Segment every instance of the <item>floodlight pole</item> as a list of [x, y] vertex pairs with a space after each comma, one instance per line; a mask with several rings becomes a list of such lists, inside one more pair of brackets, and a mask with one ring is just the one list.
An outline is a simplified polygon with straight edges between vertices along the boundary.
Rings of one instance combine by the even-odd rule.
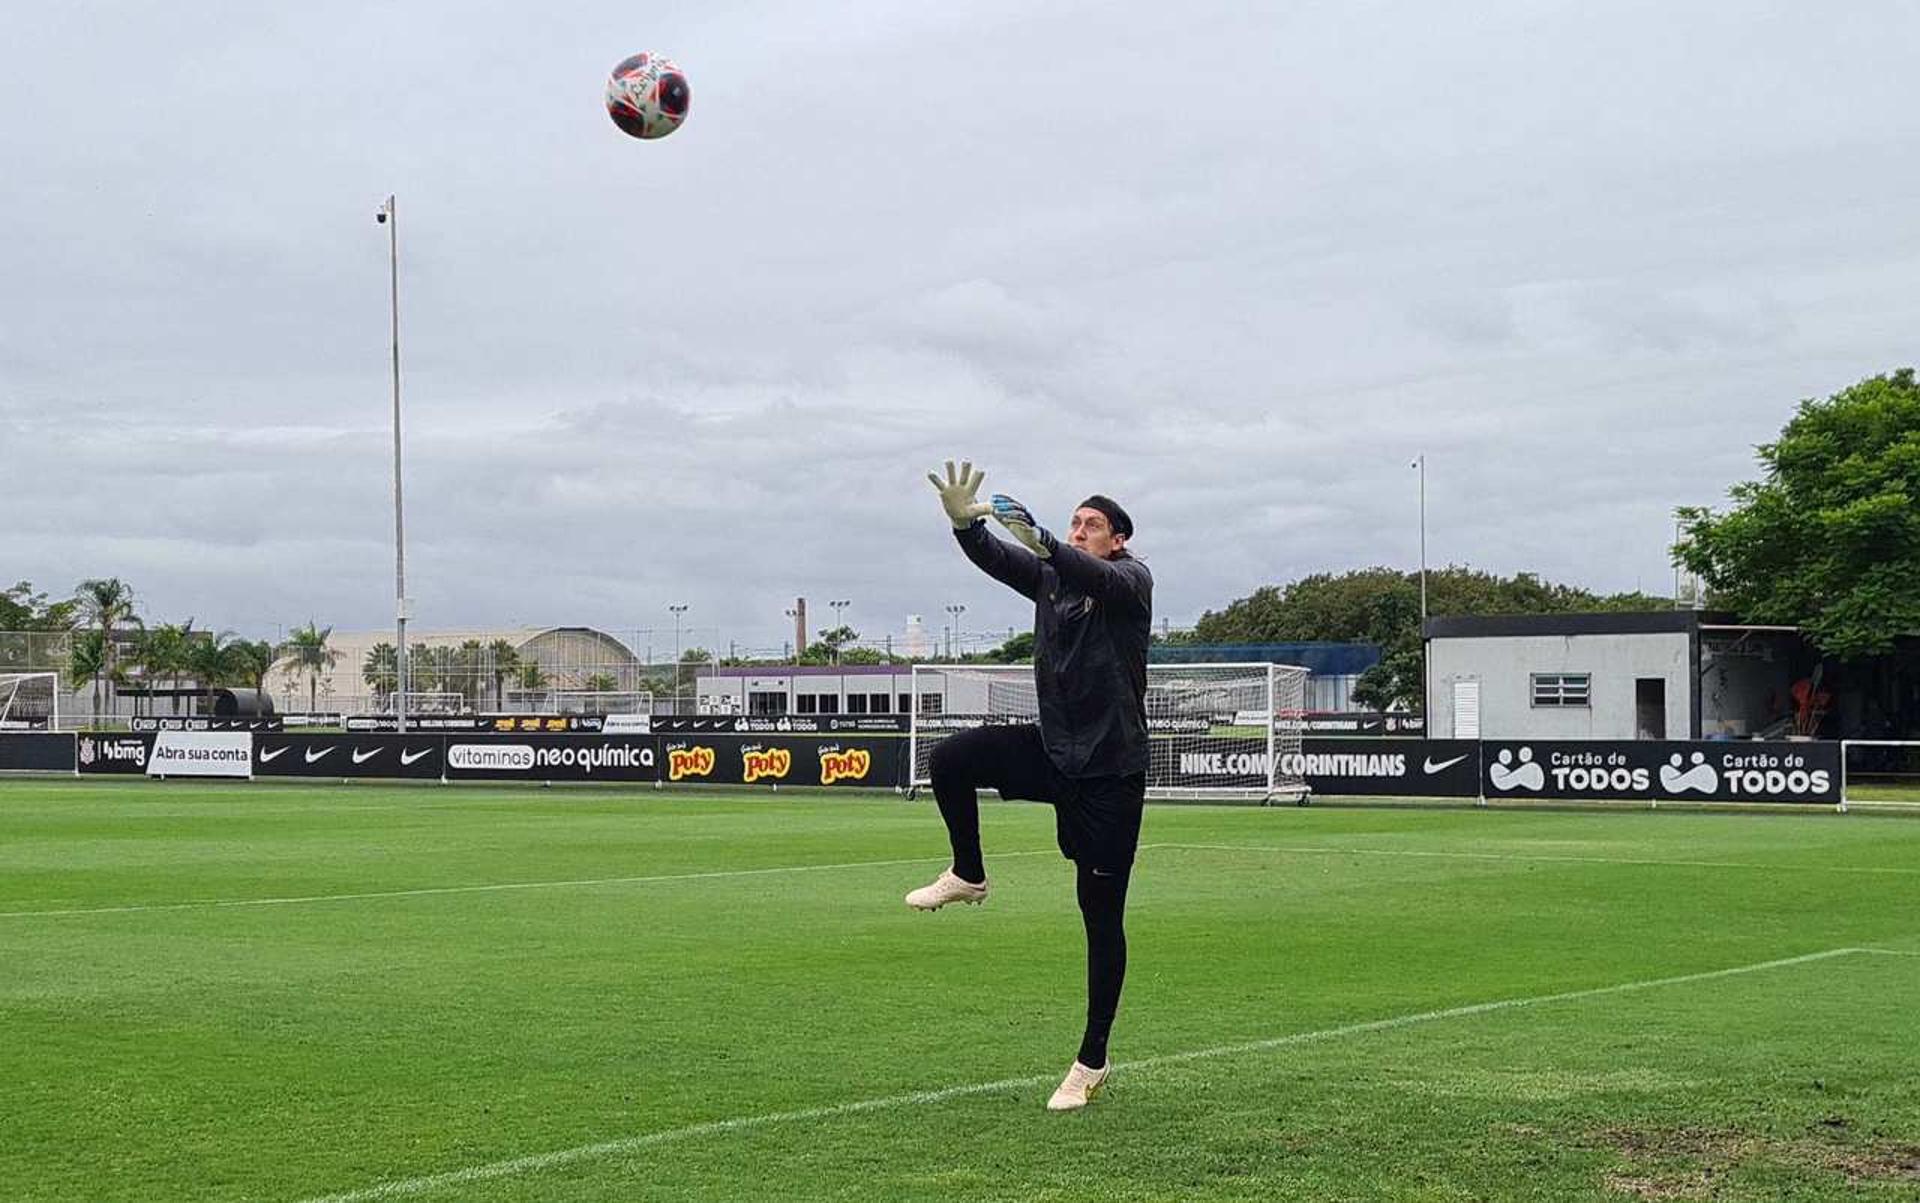
[[1422, 722], [1425, 735], [1431, 739], [1430, 718], [1432, 713], [1431, 698], [1430, 646], [1425, 633], [1428, 611], [1427, 578], [1425, 458], [1423, 451], [1413, 462], [1419, 473], [1420, 594], [1420, 633], [1423, 655], [1423, 707]]
[[674, 685], [675, 713], [680, 714], [681, 694], [681, 620], [684, 613], [689, 607], [686, 603], [669, 604], [670, 611], [674, 614], [675, 624], [675, 678]]
[[408, 618], [405, 585], [401, 439], [400, 362], [397, 269], [397, 209], [395, 196], [390, 194], [376, 216], [377, 222], [388, 227], [390, 239], [390, 283], [392, 350], [393, 480], [396, 566], [396, 679], [395, 702], [397, 732], [405, 733], [407, 729], [406, 702], [409, 680], [408, 650], [405, 632]]

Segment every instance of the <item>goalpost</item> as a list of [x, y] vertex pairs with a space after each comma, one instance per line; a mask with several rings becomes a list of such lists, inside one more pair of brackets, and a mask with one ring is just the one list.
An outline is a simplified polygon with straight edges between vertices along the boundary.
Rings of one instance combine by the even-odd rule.
[[60, 690], [58, 674], [50, 672], [0, 672], [0, 731], [15, 730], [60, 730], [59, 704]]
[[1845, 811], [1852, 805], [1900, 807], [1920, 806], [1920, 741], [1860, 739], [1840, 741], [1840, 761], [1841, 773], [1839, 810]]
[[[1306, 668], [1266, 663], [1149, 664], [1146, 699], [1150, 758], [1146, 795], [1155, 798], [1303, 800], [1307, 794], [1301, 755], [1305, 721]], [[941, 740], [956, 732], [983, 726], [1036, 722], [1038, 709], [1032, 665], [913, 665], [909, 735], [912, 789], [930, 785], [931, 753]]]

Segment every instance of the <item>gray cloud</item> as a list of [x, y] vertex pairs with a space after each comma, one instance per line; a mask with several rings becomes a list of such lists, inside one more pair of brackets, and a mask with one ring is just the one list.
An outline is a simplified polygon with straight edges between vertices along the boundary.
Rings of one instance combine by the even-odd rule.
[[371, 212], [389, 190], [400, 195], [410, 589], [425, 627], [545, 622], [669, 628], [668, 602], [687, 602], [700, 639], [778, 644], [793, 596], [854, 598], [854, 624], [876, 635], [960, 601], [979, 631], [1023, 623], [1023, 606], [958, 559], [922, 475], [946, 457], [971, 457], [1052, 521], [1096, 487], [1130, 505], [1172, 622], [1306, 572], [1417, 559], [1414, 453], [1429, 454], [1429, 557], [1615, 589], [1666, 586], [1672, 506], [1720, 499], [1798, 401], [1911, 360], [1916, 100], [1904, 57], [1920, 18], [1892, 2], [1818, 13], [1798, 7], [1483, 5], [1470, 16], [1400, 2], [1251, 10], [1205, 0], [1185, 6], [984, 4], [958, 10], [722, 3], [654, 13], [647, 37], [693, 74], [693, 119], [666, 143], [629, 143], [597, 111], [602, 74], [634, 45], [631, 12], [599, 5], [556, 14], [432, 6], [55, 5], [16, 16], [16, 70], [0, 83], [8, 240], [0, 255], [0, 425], [10, 484], [0, 574], [54, 590], [104, 572], [132, 579], [153, 612], [270, 634], [275, 624], [385, 625], [392, 593], [386, 241]]

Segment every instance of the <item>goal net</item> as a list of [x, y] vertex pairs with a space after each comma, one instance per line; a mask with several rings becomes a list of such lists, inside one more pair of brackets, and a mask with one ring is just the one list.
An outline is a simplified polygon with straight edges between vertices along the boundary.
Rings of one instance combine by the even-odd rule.
[[1874, 804], [1920, 806], [1920, 741], [1902, 740], [1844, 740], [1840, 747], [1842, 770], [1842, 808], [1854, 804]]
[[[1146, 698], [1150, 757], [1146, 792], [1156, 798], [1299, 800], [1307, 794], [1300, 750], [1304, 732], [1306, 668], [1264, 663], [1149, 665]], [[983, 726], [1037, 722], [1038, 704], [1031, 665], [915, 665], [912, 670], [910, 745], [913, 787], [929, 786], [932, 750], [953, 733]]]
[[15, 730], [59, 730], [59, 684], [57, 674], [45, 672], [23, 673], [0, 673], [0, 731]]

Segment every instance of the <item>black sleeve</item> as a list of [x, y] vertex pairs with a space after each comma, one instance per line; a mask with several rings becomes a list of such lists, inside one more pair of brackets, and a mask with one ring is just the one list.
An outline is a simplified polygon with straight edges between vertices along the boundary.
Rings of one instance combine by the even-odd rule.
[[983, 518], [964, 528], [954, 530], [955, 538], [968, 558], [986, 573], [1030, 599], [1036, 599], [1041, 585], [1042, 561], [1026, 548], [1009, 544], [988, 534]]
[[1130, 556], [1108, 561], [1085, 553], [1070, 545], [1061, 543], [1047, 532], [1044, 537], [1052, 554], [1048, 562], [1065, 584], [1107, 605], [1137, 614], [1151, 616], [1152, 577], [1145, 565]]

